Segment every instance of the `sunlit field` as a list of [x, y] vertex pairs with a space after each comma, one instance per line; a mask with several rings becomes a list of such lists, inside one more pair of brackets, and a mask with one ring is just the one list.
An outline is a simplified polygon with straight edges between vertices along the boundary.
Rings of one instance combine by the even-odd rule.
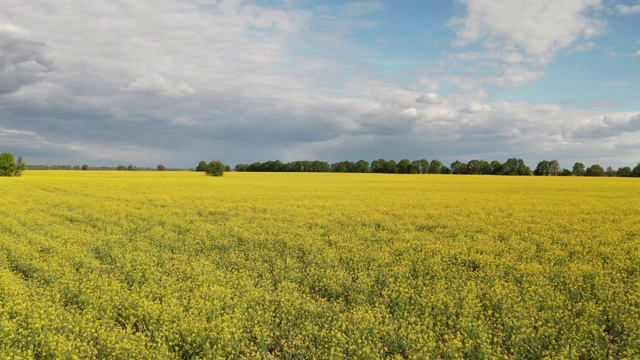
[[255, 358], [344, 359], [409, 358], [413, 359], [640, 358], [640, 180], [631, 178], [523, 177], [309, 173], [227, 173], [219, 179], [192, 172], [26, 171], [21, 178], [0, 178], [0, 358], [74, 358], [135, 359]]

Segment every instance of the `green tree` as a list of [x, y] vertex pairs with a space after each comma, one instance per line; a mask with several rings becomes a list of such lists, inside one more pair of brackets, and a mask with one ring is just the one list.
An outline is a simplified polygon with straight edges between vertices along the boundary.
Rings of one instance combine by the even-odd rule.
[[403, 174], [409, 174], [411, 170], [411, 164], [410, 160], [407, 159], [403, 159], [399, 161], [397, 165], [397, 172]]
[[439, 160], [435, 159], [431, 161], [428, 172], [430, 174], [440, 174], [442, 170], [443, 165]]
[[585, 176], [603, 176], [605, 175], [605, 171], [599, 164], [595, 164], [586, 169]]
[[385, 159], [379, 158], [381, 159], [379, 159], [372, 161], [371, 166], [371, 172], [376, 173], [383, 173], [385, 169], [387, 162]]
[[502, 165], [502, 171], [501, 171], [503, 175], [518, 175], [519, 163], [519, 159], [515, 158], [510, 158], [503, 164]]
[[481, 174], [482, 172], [482, 162], [479, 160], [475, 159], [468, 161], [466, 168], [466, 173], [469, 174]]
[[554, 159], [549, 162], [549, 174], [555, 176], [559, 175], [561, 169], [560, 165], [558, 161]]
[[430, 166], [430, 162], [429, 161], [425, 159], [421, 159], [420, 161], [419, 159], [420, 165], [420, 174], [427, 174]]
[[221, 161], [215, 160], [213, 161], [212, 161], [207, 165], [205, 170], [205, 174], [211, 176], [224, 176], [225, 166]]
[[584, 163], [576, 162], [573, 167], [572, 174], [576, 176], [584, 176], [586, 172]]
[[14, 154], [6, 152], [0, 154], [0, 176], [20, 176], [25, 169], [26, 169], [26, 165], [20, 155], [16, 161]]
[[450, 164], [452, 173], [455, 174], [466, 174], [467, 170], [467, 164], [465, 164], [458, 160], [455, 160], [454, 162]]
[[81, 170], [84, 170], [85, 171], [90, 169], [89, 165], [85, 164], [83, 166], [82, 164]]
[[616, 176], [621, 177], [630, 177], [632, 176], [632, 172], [631, 168], [627, 166], [628, 167], [619, 167], [617, 171], [616, 172]]
[[612, 177], [616, 176], [616, 173], [610, 165], [608, 168], [607, 166], [606, 172], [607, 176]]
[[491, 170], [491, 174], [499, 175], [502, 171], [502, 165], [499, 161], [495, 160], [493, 160], [490, 164]]
[[534, 171], [534, 175], [538, 176], [549, 175], [550, 163], [549, 161], [545, 160], [543, 160], [538, 163]]
[[395, 160], [391, 160], [387, 162], [386, 162], [383, 173], [384, 172], [387, 173], [396, 173], [398, 172], [398, 168], [397, 164]]
[[164, 165], [160, 164], [156, 167], [157, 172], [158, 171], [165, 171], [166, 169], [166, 167]]
[[195, 170], [197, 172], [205, 172], [207, 168], [208, 165], [207, 165], [206, 161], [202, 160], [202, 162], [201, 160]]
[[411, 162], [410, 173], [413, 174], [420, 174], [420, 160], [415, 160]]
[[635, 177], [640, 177], [640, 163], [638, 163], [634, 168], [632, 171], [632, 176]]
[[354, 171], [360, 173], [365, 173], [369, 171], [369, 162], [363, 159], [362, 159], [357, 162], [356, 162]]

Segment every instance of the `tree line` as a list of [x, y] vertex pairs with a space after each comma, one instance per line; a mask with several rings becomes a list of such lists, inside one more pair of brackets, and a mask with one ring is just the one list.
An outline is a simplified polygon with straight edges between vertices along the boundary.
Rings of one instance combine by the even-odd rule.
[[481, 175], [518, 175], [525, 176], [529, 175], [544, 176], [603, 176], [640, 177], [640, 163], [633, 168], [629, 167], [621, 167], [615, 170], [610, 167], [604, 169], [598, 163], [587, 167], [582, 162], [576, 162], [572, 169], [562, 168], [558, 160], [544, 160], [539, 162], [533, 171], [523, 160], [518, 158], [509, 158], [505, 162], [474, 159], [465, 163], [457, 160], [447, 166], [437, 159], [429, 160], [425, 159], [415, 160], [403, 159], [399, 161], [382, 159], [383, 158], [370, 162], [362, 159], [356, 162], [346, 160], [329, 164], [324, 161], [296, 161], [284, 163], [279, 160], [274, 160], [263, 162], [256, 162], [249, 164], [236, 164], [235, 171], [243, 172], [312, 172], [377, 173], [412, 174], [458, 174]]
[[[447, 166], [437, 159], [430, 160], [424, 159], [414, 160], [404, 159], [397, 161], [380, 158], [369, 162], [363, 159], [354, 162], [348, 160], [332, 163], [316, 160], [295, 161], [284, 163], [279, 160], [256, 162], [249, 164], [237, 164], [234, 169], [239, 172], [326, 172], [349, 173], [381, 173], [404, 174], [459, 174], [482, 175], [506, 175], [567, 176], [595, 176], [640, 177], [640, 162], [633, 169], [629, 166], [620, 167], [616, 170], [609, 166], [605, 169], [597, 163], [587, 167], [582, 162], [576, 162], [571, 169], [562, 168], [558, 160], [543, 160], [539, 162], [533, 171], [520, 158], [510, 158], [502, 163], [496, 160], [489, 162], [484, 160], [474, 159], [465, 163], [457, 160]], [[12, 153], [5, 152], [0, 154], [0, 176], [20, 176], [25, 169], [42, 170], [46, 169], [67, 170], [114, 170], [127, 171], [150, 170], [161, 171], [168, 170], [162, 163], [155, 168], [140, 168], [132, 164], [113, 167], [98, 167], [92, 168], [85, 164], [81, 166], [59, 165], [26, 165], [20, 155], [17, 159]], [[226, 171], [231, 171], [231, 167], [217, 160], [208, 163], [202, 160], [194, 170], [208, 175], [221, 176]]]

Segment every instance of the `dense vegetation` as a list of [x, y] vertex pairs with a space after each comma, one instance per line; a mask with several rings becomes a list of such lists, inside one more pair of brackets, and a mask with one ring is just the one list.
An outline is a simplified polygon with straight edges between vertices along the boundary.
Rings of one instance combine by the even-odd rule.
[[6, 177], [17, 176], [21, 176], [26, 167], [26, 165], [23, 160], [21, 156], [19, 156], [16, 161], [14, 154], [7, 152], [3, 152], [5, 153], [0, 153], [0, 176]]
[[[465, 163], [457, 160], [448, 167], [437, 159], [429, 160], [423, 159], [411, 161], [407, 159], [403, 159], [397, 162], [393, 160], [377, 159], [370, 163], [364, 159], [354, 162], [347, 160], [330, 164], [323, 161], [296, 161], [285, 163], [278, 160], [263, 162], [256, 162], [249, 164], [236, 164], [235, 170], [241, 172], [324, 172], [363, 173], [367, 172], [378, 173], [419, 174], [452, 174], [493, 175], [535, 175], [568, 176], [572, 175], [581, 176], [605, 176], [640, 177], [640, 162], [633, 170], [629, 167], [620, 167], [617, 171], [609, 167], [605, 171], [598, 163], [587, 168], [580, 162], [575, 163], [572, 170], [562, 168], [557, 160], [540, 161], [533, 172], [522, 159], [510, 158], [503, 163], [496, 160], [491, 162], [475, 159]], [[200, 166], [205, 162], [201, 162]]]
[[231, 173], [213, 181], [197, 172], [29, 171], [20, 180], [0, 178], [0, 358], [194, 359], [199, 358], [334, 358], [485, 359], [557, 358], [610, 359], [640, 357], [640, 206], [640, 183], [634, 179], [574, 177], [372, 176], [365, 174]]

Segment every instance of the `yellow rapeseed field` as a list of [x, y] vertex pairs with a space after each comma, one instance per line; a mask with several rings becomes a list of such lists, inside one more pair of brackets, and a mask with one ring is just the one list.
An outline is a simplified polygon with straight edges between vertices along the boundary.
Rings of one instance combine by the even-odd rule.
[[192, 172], [27, 171], [20, 178], [0, 178], [0, 358], [194, 359], [198, 358], [403, 359], [640, 358], [640, 180], [631, 178], [523, 177], [309, 173], [228, 173], [219, 179]]

